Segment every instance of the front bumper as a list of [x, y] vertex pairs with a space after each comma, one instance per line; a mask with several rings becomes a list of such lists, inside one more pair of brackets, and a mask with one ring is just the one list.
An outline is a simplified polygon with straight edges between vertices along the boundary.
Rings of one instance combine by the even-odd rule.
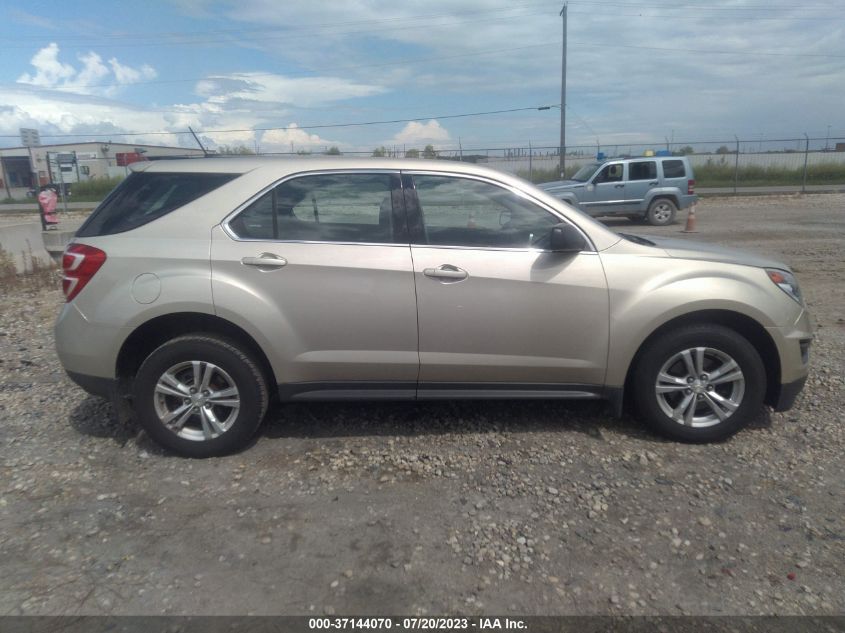
[[797, 397], [802, 390], [806, 381], [806, 376], [797, 380], [781, 385], [777, 401], [773, 404], [774, 411], [786, 411], [792, 408]]
[[771, 388], [767, 402], [777, 411], [785, 411], [791, 408], [802, 389], [806, 381], [809, 369], [811, 344], [813, 337], [813, 329], [809, 313], [802, 309], [794, 323], [786, 327], [766, 328], [776, 345], [780, 361], [780, 379], [777, 390], [773, 393]]

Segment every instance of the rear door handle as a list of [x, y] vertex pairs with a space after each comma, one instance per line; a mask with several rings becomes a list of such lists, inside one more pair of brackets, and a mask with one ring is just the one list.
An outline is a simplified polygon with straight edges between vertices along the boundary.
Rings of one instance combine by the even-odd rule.
[[452, 265], [444, 264], [437, 268], [426, 268], [423, 272], [427, 277], [439, 279], [456, 281], [468, 278], [468, 273], [464, 270]]
[[657, 181], [654, 181], [647, 183], [651, 186], [655, 186], [659, 184], [659, 182]]
[[270, 253], [263, 253], [257, 257], [243, 257], [240, 262], [244, 265], [253, 266], [261, 268], [281, 268], [287, 264], [287, 260], [277, 255]]

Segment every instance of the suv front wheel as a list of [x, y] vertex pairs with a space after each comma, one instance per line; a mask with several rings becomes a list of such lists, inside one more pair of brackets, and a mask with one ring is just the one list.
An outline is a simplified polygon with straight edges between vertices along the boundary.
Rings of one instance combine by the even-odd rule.
[[249, 442], [263, 419], [268, 405], [267, 385], [259, 366], [252, 357], [227, 340], [208, 334], [197, 334], [177, 337], [161, 345], [148, 356], [139, 369], [132, 388], [133, 404], [139, 423], [155, 441], [176, 453], [190, 457], [206, 457], [224, 455], [241, 449]]
[[657, 431], [674, 439], [690, 442], [717, 441], [731, 436], [747, 424], [761, 409], [765, 391], [765, 369], [757, 351], [746, 339], [735, 331], [722, 326], [702, 324], [680, 328], [658, 337], [645, 348], [633, 370], [632, 378], [633, 397], [639, 416]]
[[647, 213], [646, 218], [651, 225], [658, 226], [662, 226], [670, 224], [674, 221], [677, 211], [677, 207], [673, 201], [667, 198], [657, 198], [650, 203]]

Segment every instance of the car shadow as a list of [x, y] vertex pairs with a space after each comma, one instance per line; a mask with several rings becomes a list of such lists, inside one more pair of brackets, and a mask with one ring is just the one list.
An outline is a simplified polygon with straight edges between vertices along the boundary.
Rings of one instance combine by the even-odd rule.
[[[655, 434], [628, 413], [619, 418], [613, 416], [603, 401], [517, 400], [426, 401], [423, 402], [334, 402], [284, 403], [271, 405], [264, 423], [250, 445], [260, 438], [328, 439], [333, 438], [395, 436], [410, 437], [430, 435], [502, 433], [512, 434], [553, 432], [558, 433], [579, 433], [604, 442], [606, 432], [620, 434], [629, 438], [656, 444], [673, 442]], [[122, 447], [131, 442], [139, 449], [161, 456], [171, 455], [152, 441], [134, 421], [119, 419], [109, 401], [89, 395], [74, 407], [68, 415], [69, 423], [80, 435], [111, 440]], [[771, 411], [765, 408], [749, 424], [745, 432], [770, 429], [772, 425]]]
[[422, 402], [386, 402], [286, 403], [272, 406], [260, 435], [269, 438], [337, 438], [357, 436], [411, 436], [478, 433], [526, 433], [570, 431], [585, 434], [603, 440], [603, 431], [611, 430], [649, 441], [663, 441], [648, 432], [641, 424], [627, 414], [620, 419], [611, 415], [605, 403], [599, 401], [522, 400], [459, 400]]

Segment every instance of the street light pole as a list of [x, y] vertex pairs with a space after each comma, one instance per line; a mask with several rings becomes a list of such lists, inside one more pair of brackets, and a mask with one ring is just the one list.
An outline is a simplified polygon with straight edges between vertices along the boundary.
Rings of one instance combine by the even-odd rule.
[[565, 1], [560, 14], [562, 18], [562, 55], [561, 78], [560, 130], [560, 145], [559, 149], [560, 155], [560, 176], [562, 180], [565, 179], [565, 157], [566, 145], [565, 130], [566, 96], [566, 78], [567, 56], [567, 4]]

